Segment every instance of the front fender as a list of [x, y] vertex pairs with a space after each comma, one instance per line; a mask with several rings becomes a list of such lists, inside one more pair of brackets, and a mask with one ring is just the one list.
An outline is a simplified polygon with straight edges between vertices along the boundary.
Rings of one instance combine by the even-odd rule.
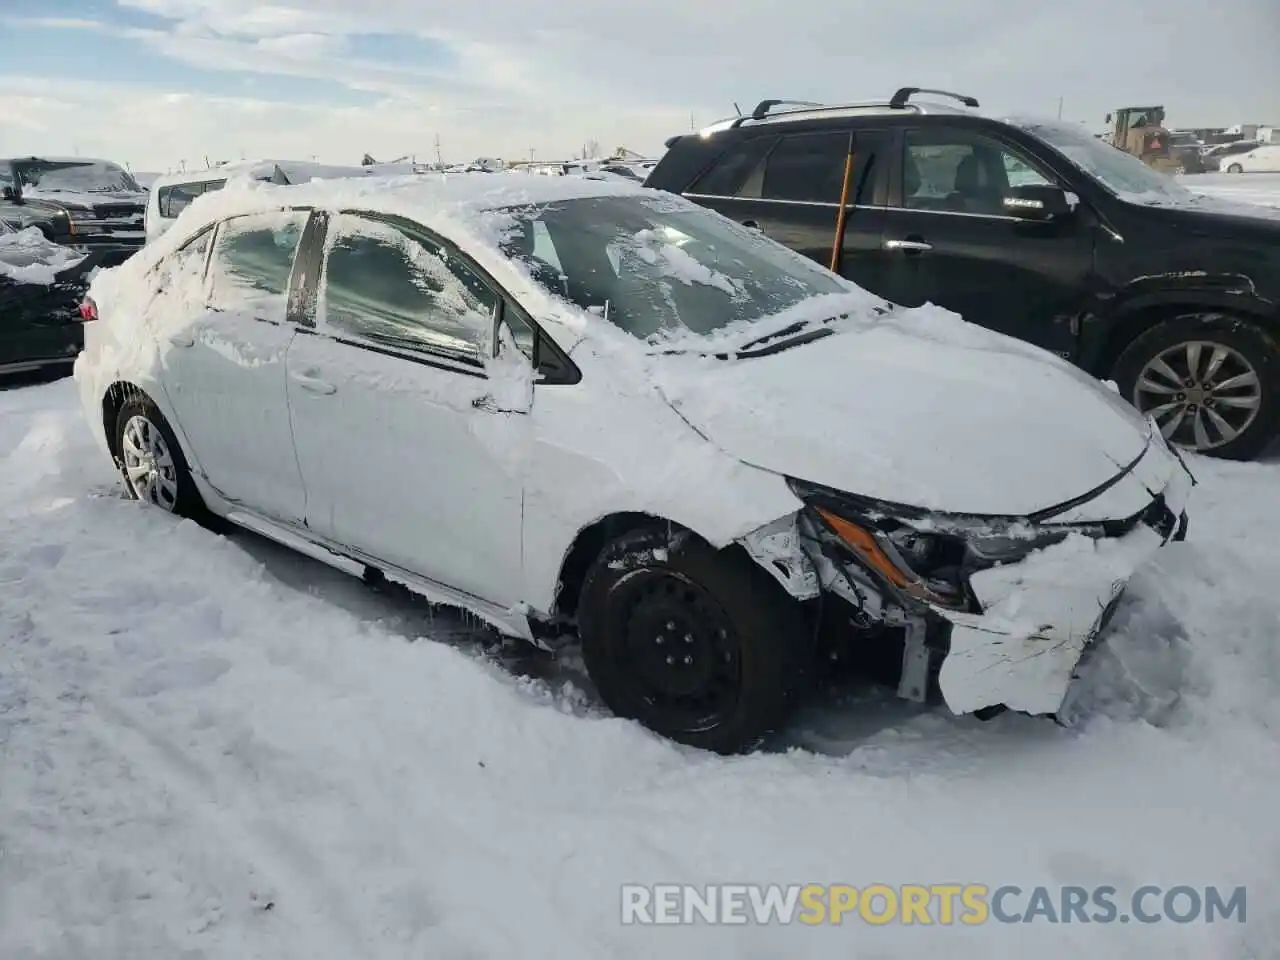
[[1112, 364], [1125, 345], [1158, 321], [1180, 314], [1221, 313], [1253, 320], [1280, 333], [1280, 305], [1261, 293], [1253, 277], [1240, 273], [1211, 273], [1203, 271], [1183, 271], [1139, 277], [1101, 300], [1096, 313], [1085, 317], [1080, 331], [1079, 364], [1097, 376], [1106, 376]]

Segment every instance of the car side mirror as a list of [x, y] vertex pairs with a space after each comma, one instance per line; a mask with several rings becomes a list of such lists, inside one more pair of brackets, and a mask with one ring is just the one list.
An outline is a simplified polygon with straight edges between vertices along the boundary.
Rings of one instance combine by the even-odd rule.
[[1024, 220], [1042, 222], [1058, 220], [1069, 216], [1073, 212], [1074, 207], [1065, 191], [1060, 187], [1047, 185], [1025, 185], [1007, 189], [1002, 196], [1002, 207], [1006, 215]]
[[3, 197], [5, 200], [16, 201], [20, 196], [13, 186], [5, 186], [3, 189]]

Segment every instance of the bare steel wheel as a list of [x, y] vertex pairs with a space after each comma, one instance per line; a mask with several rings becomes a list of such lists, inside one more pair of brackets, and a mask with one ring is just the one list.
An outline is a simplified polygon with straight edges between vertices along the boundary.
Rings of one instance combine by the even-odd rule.
[[1200, 452], [1205, 452], [1230, 442], [1250, 427], [1258, 415], [1262, 404], [1262, 388], [1257, 371], [1241, 353], [1223, 344], [1205, 340], [1195, 340], [1170, 347], [1151, 359], [1142, 369], [1134, 389], [1133, 402], [1143, 412], [1153, 416], [1167, 440]]
[[136, 415], [129, 418], [122, 431], [121, 450], [126, 482], [135, 498], [148, 502], [170, 512], [176, 509], [178, 493], [177, 468], [169, 448], [158, 427], [143, 415]]
[[682, 743], [727, 754], [752, 749], [766, 734], [782, 725], [805, 691], [811, 654], [810, 635], [794, 602], [750, 559], [733, 551], [717, 551], [693, 536], [674, 541], [664, 526], [634, 530], [607, 545], [586, 575], [578, 608], [579, 629], [586, 667], [604, 702], [618, 715], [635, 719], [651, 729]]
[[123, 402], [116, 416], [113, 442], [115, 454], [127, 492], [135, 499], [158, 507], [164, 510], [204, 522], [210, 517], [192, 479], [188, 466], [173, 431], [161, 412], [150, 398], [139, 392]]
[[1280, 351], [1271, 334], [1251, 322], [1219, 313], [1183, 315], [1156, 325], [1134, 340], [1115, 362], [1114, 377], [1122, 392], [1140, 411], [1153, 418], [1167, 440], [1192, 452], [1230, 459], [1252, 459], [1262, 452], [1275, 436], [1280, 422]]

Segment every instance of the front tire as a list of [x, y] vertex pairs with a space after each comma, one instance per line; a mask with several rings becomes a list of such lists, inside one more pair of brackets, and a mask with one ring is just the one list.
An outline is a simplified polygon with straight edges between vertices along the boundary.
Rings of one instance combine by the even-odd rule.
[[1158, 324], [1135, 339], [1116, 360], [1113, 376], [1124, 397], [1145, 414], [1154, 416], [1167, 440], [1195, 453], [1226, 459], [1251, 460], [1263, 452], [1280, 430], [1280, 348], [1269, 334], [1250, 322], [1222, 314], [1182, 315]]
[[1239, 174], [1243, 173], [1243, 167], [1237, 163], [1232, 163], [1226, 169], [1226, 173]]
[[802, 695], [811, 659], [811, 640], [797, 604], [773, 580], [747, 557], [732, 551], [717, 551], [692, 535], [669, 536], [665, 528], [652, 527], [631, 532], [608, 544], [585, 577], [578, 614], [585, 665], [604, 702], [615, 714], [636, 720], [657, 733], [684, 744], [727, 754], [747, 751], [784, 723]]
[[187, 518], [202, 520], [207, 516], [207, 511], [191, 476], [188, 466], [172, 429], [154, 402], [143, 394], [128, 397], [116, 416], [115, 433], [115, 448], [125, 488], [130, 497]]

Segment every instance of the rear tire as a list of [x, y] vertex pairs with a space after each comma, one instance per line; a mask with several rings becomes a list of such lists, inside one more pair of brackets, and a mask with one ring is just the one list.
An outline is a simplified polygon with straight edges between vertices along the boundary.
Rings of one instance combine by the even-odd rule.
[[195, 485], [177, 439], [162, 413], [150, 398], [142, 394], [136, 394], [126, 399], [117, 414], [114, 434], [115, 448], [125, 488], [130, 497], [190, 519], [205, 521], [210, 515]]
[[1226, 169], [1226, 173], [1239, 174], [1243, 173], [1243, 167], [1237, 163], [1232, 163]]
[[[1280, 347], [1272, 336], [1251, 322], [1222, 314], [1185, 314], [1157, 324], [1136, 338], [1116, 360], [1112, 376], [1124, 397], [1138, 409], [1155, 415], [1167, 438], [1187, 450], [1223, 459], [1252, 460], [1265, 450], [1280, 429]], [[1239, 431], [1228, 441], [1222, 424]], [[1175, 430], [1168, 426], [1181, 413]], [[1257, 401], [1251, 417], [1247, 404]], [[1214, 367], [1214, 359], [1221, 354], [1224, 358]], [[1196, 418], [1202, 431], [1197, 440]]]
[[630, 532], [607, 545], [586, 575], [577, 614], [585, 665], [605, 704], [617, 715], [638, 721], [653, 731], [681, 743], [726, 754], [748, 751], [784, 723], [807, 689], [813, 646], [798, 605], [762, 570], [747, 557], [733, 551], [718, 551], [690, 534], [671, 538], [665, 528], [652, 527]]

